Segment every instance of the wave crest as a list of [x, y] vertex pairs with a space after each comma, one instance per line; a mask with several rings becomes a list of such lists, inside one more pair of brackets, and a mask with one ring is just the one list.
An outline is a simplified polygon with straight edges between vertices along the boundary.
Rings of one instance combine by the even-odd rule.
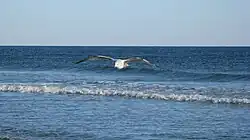
[[155, 99], [169, 101], [191, 102], [197, 101], [200, 102], [222, 103], [233, 104], [250, 104], [250, 99], [246, 98], [222, 97], [216, 97], [204, 95], [196, 94], [188, 94], [190, 95], [182, 94], [167, 94], [149, 93], [141, 91], [125, 90], [121, 90], [109, 88], [86, 87], [76, 86], [68, 86], [58, 85], [52, 84], [54, 85], [43, 84], [37, 85], [29, 84], [31, 85], [23, 84], [1, 84], [0, 87], [0, 91], [3, 92], [11, 92], [32, 93], [43, 93], [64, 94], [73, 94], [90, 95], [111, 96], [129, 97], [132, 98], [151, 99]]

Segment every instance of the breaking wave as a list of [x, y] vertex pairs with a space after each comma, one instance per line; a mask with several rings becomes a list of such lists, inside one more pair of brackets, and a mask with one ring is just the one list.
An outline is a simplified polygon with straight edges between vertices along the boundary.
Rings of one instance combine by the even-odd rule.
[[0, 87], [0, 92], [11, 92], [32, 93], [43, 93], [64, 94], [74, 94], [104, 96], [114, 96], [127, 97], [134, 98], [149, 99], [153, 99], [169, 101], [191, 102], [199, 101], [197, 102], [201, 102], [222, 103], [231, 104], [250, 104], [250, 99], [248, 98], [224, 97], [217, 97], [205, 95], [197, 94], [176, 94], [172, 93], [168, 94], [167, 93], [161, 94], [153, 92], [143, 91], [137, 91], [129, 89], [127, 90], [121, 90], [113, 88], [108, 87], [104, 88], [100, 87], [99, 88], [95, 86], [93, 87], [85, 86], [68, 86], [57, 84], [37, 84], [39, 85], [31, 84], [1, 84]]

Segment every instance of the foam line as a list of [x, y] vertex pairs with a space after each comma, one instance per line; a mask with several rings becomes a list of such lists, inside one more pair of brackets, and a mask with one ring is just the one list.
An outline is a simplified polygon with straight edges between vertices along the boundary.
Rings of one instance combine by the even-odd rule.
[[204, 95], [196, 94], [188, 94], [190, 95], [182, 94], [165, 94], [153, 93], [149, 93], [142, 91], [125, 90], [121, 90], [109, 88], [84, 87], [74, 86], [50, 85], [52, 84], [47, 85], [45, 84], [35, 85], [29, 84], [0, 84], [0, 91], [3, 92], [11, 92], [32, 93], [42, 93], [63, 94], [76, 94], [89, 95], [110, 96], [130, 97], [131, 98], [152, 99], [162, 100], [169, 101], [192, 102], [196, 101], [201, 102], [221, 103], [234, 104], [250, 104], [250, 99], [246, 98], [223, 97], [216, 97]]

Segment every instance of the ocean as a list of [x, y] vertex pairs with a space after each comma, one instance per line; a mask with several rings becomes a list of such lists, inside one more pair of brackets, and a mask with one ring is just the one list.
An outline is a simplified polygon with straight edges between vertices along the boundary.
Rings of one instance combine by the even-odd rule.
[[[94, 47], [66, 46], [0, 46], [0, 139], [36, 140], [43, 139], [47, 140], [62, 139], [85, 139], [118, 140], [122, 139], [151, 140], [162, 139], [166, 140], [177, 139], [250, 139], [250, 47], [244, 47], [118, 47], [98, 46]], [[117, 58], [142, 57], [153, 63], [153, 67], [140, 63], [131, 63], [128, 68], [120, 70], [113, 67], [113, 62], [104, 60], [88, 61], [78, 64], [73, 63], [90, 55], [106, 55]]]

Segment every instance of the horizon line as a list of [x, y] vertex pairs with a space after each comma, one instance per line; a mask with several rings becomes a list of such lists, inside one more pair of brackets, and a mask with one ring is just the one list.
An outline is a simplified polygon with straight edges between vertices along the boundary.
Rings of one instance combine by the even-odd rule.
[[0, 46], [58, 46], [65, 47], [63, 46], [80, 47], [250, 47], [250, 43], [249, 45], [218, 45], [220, 44], [216, 45], [197, 45], [199, 44], [195, 45], [177, 45], [179, 44], [173, 45], [164, 45], [166, 44], [158, 45], [150, 45], [146, 44], [142, 45], [131, 44], [125, 45], [113, 44], [107, 45], [103, 44], [105, 45], [95, 44], [89, 45], [71, 44], [72, 45], [68, 44], [0, 44]]

